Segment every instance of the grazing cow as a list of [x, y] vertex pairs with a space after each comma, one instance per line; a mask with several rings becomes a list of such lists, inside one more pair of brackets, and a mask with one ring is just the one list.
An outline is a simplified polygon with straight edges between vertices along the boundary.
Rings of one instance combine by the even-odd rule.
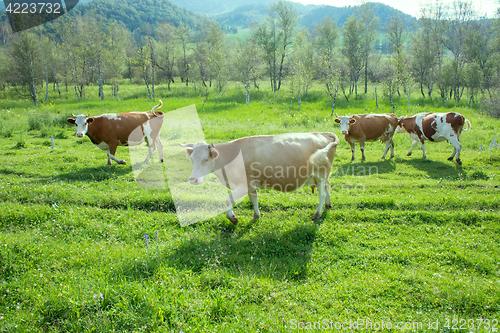
[[364, 146], [365, 142], [373, 142], [379, 140], [386, 143], [385, 150], [382, 159], [384, 159], [390, 147], [391, 149], [391, 158], [394, 157], [394, 144], [392, 138], [398, 123], [398, 119], [396, 115], [392, 114], [363, 114], [359, 115], [346, 116], [336, 117], [335, 122], [341, 125], [341, 134], [345, 134], [345, 140], [350, 144], [352, 152], [352, 162], [355, 158], [355, 142], [359, 142], [362, 155], [361, 161], [365, 161]]
[[[410, 156], [415, 145], [420, 142], [423, 153], [423, 158], [426, 158], [424, 145], [424, 141], [427, 140], [434, 142], [438, 142], [446, 140], [454, 146], [453, 154], [447, 159], [451, 161], [456, 154], [456, 163], [461, 165], [460, 154], [462, 145], [459, 140], [462, 131], [469, 131], [471, 127], [470, 121], [464, 118], [461, 114], [453, 112], [448, 113], [420, 113], [411, 117], [400, 117], [396, 133], [409, 133], [410, 138], [414, 140], [407, 155]], [[467, 129], [463, 129], [464, 124], [468, 125]]]
[[[295, 190], [305, 185], [318, 188], [319, 196], [319, 204], [313, 220], [320, 219], [323, 203], [327, 209], [331, 207], [329, 175], [336, 150], [339, 140], [334, 133], [325, 133], [293, 133], [277, 135], [269, 135], [245, 137], [230, 142], [215, 144], [200, 143], [192, 144], [182, 144], [193, 163], [193, 170], [189, 179], [190, 183], [196, 185], [202, 183], [207, 175], [213, 172], [222, 184], [233, 191], [226, 200], [227, 211], [226, 215], [229, 220], [236, 225], [238, 221], [232, 211], [232, 202], [247, 194], [254, 208], [253, 222], [260, 217], [258, 202], [257, 190], [265, 188], [287, 192]], [[235, 163], [230, 163], [236, 160], [238, 156], [242, 157], [240, 167], [235, 167]]]
[[145, 141], [149, 147], [149, 151], [144, 163], [147, 163], [151, 157], [154, 150], [158, 147], [160, 162], [163, 162], [163, 146], [160, 140], [159, 134], [163, 121], [163, 111], [154, 111], [163, 105], [161, 99], [158, 105], [154, 106], [151, 111], [143, 112], [132, 112], [116, 114], [105, 114], [89, 118], [88, 115], [80, 115], [76, 116], [72, 114], [74, 118], [68, 118], [67, 122], [71, 124], [75, 124], [77, 128], [76, 137], [83, 138], [86, 134], [94, 144], [99, 148], [106, 151], [108, 158], [108, 165], [111, 165], [111, 159], [120, 164], [126, 164], [125, 160], [119, 160], [114, 156], [118, 146], [131, 146], [138, 145]]

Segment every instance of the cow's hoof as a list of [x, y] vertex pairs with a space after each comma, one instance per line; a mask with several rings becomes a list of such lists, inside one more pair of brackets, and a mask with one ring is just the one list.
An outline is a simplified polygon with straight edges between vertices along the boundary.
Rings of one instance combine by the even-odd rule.
[[228, 218], [231, 222], [232, 223], [235, 225], [239, 224], [238, 223], [238, 220], [235, 216], [234, 214], [232, 217], [228, 217]]
[[456, 161], [458, 165], [462, 165], [462, 163], [460, 159], [457, 159]]
[[450, 157], [446, 160], [451, 161], [453, 160], [453, 157]]
[[411, 156], [411, 154], [413, 153], [409, 152], [408, 151], [407, 156]]
[[165, 161], [162, 159], [161, 158], [160, 163], [163, 163]]
[[332, 208], [331, 204], [325, 204], [325, 209], [331, 209]]
[[320, 215], [317, 211], [314, 216], [312, 218], [313, 221], [320, 219], [321, 215], [321, 213]]
[[252, 220], [251, 219], [251, 223], [256, 222], [258, 219], [259, 221], [260, 216], [254, 216]]

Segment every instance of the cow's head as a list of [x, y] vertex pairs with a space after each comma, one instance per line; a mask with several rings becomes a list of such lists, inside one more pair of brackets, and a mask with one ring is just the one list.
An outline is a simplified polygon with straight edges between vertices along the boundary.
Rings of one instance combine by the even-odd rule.
[[347, 135], [349, 132], [349, 125], [351, 125], [355, 123], [357, 121], [351, 116], [337, 116], [337, 118], [335, 120], [336, 123], [340, 124], [341, 128], [341, 134], [343, 134]]
[[206, 176], [210, 173], [214, 171], [215, 167], [215, 160], [219, 155], [213, 144], [209, 144], [202, 142], [194, 144], [191, 143], [187, 144], [182, 144], [180, 145], [186, 148], [186, 154], [191, 160], [193, 164], [193, 170], [189, 179], [189, 183], [196, 185], [201, 184]]
[[67, 121], [69, 124], [73, 124], [76, 125], [77, 129], [76, 136], [80, 138], [84, 137], [88, 130], [88, 124], [92, 123], [94, 121], [94, 117], [88, 118], [89, 115], [80, 115], [76, 116], [73, 114], [71, 115], [76, 118], [68, 118]]
[[408, 133], [409, 122], [415, 117], [412, 117], [408, 118], [403, 116], [398, 118], [398, 125], [395, 131], [395, 133]]

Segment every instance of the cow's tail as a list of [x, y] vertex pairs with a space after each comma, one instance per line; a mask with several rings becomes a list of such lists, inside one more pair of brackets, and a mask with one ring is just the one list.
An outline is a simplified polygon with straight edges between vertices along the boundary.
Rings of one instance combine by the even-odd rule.
[[471, 128], [471, 124], [469, 120], [467, 119], [464, 120], [465, 124], [467, 124], [467, 129], [463, 129], [463, 131], [469, 131]]
[[159, 100], [159, 104], [157, 105], [152, 108], [152, 113], [154, 117], [155, 115], [155, 117], [163, 115], [163, 112], [159, 111], [160, 112], [155, 112], [156, 109], [161, 107], [163, 104], [161, 100]]

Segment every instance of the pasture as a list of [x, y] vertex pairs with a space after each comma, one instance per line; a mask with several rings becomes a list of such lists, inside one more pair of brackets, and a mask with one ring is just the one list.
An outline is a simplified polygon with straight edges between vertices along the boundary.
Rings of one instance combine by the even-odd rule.
[[[97, 88], [87, 87], [87, 98], [80, 103], [68, 92], [62, 101], [52, 94], [48, 104], [35, 109], [30, 102], [16, 98], [11, 91], [0, 92], [0, 332], [284, 332], [351, 322], [362, 325], [350, 327], [372, 331], [384, 321], [383, 331], [393, 331], [398, 323], [409, 330], [451, 331], [455, 328], [466, 328], [470, 331], [486, 331], [500, 327], [500, 148], [488, 148], [494, 137], [500, 140], [500, 121], [481, 114], [479, 110], [452, 104], [443, 109], [441, 101], [415, 100], [408, 109], [405, 98], [396, 101], [398, 117], [425, 111], [462, 113], [472, 123], [471, 131], [462, 133], [462, 166], [446, 160], [454, 148], [445, 142], [426, 144], [427, 160], [418, 147], [410, 157], [405, 156], [412, 142], [406, 134], [395, 134], [395, 159], [381, 160], [384, 144], [366, 143], [366, 162], [360, 163], [361, 153], [356, 145], [356, 161], [350, 163], [351, 151], [330, 115], [331, 105], [320, 86], [313, 88], [299, 112], [290, 109], [290, 99], [285, 90], [273, 94], [265, 89], [251, 91], [251, 106], [245, 106], [243, 87], [233, 85], [216, 106], [214, 95], [207, 102], [194, 91], [178, 83], [169, 92], [163, 85], [156, 88], [156, 97], [163, 100], [163, 113], [196, 104], [207, 142], [222, 142], [249, 135], [295, 132], [332, 131], [341, 139], [330, 176], [332, 204], [319, 221], [311, 221], [319, 198], [307, 188], [287, 194], [270, 191], [259, 191], [261, 219], [250, 224], [254, 212], [247, 197], [233, 209], [240, 222], [235, 228], [223, 214], [193, 225], [180, 227], [169, 189], [145, 189], [136, 185], [131, 164], [106, 166], [106, 153], [93, 146], [88, 138], [75, 138], [75, 128], [65, 123], [71, 113], [96, 115], [109, 112], [146, 111], [158, 103], [143, 97], [147, 94], [143, 86], [122, 86], [119, 101], [97, 99]], [[339, 99], [336, 111], [339, 115], [391, 112], [385, 101], [377, 110], [371, 97], [347, 103]], [[117, 156], [129, 161], [128, 148], [118, 147]], [[157, 163], [156, 152], [150, 163]]]

